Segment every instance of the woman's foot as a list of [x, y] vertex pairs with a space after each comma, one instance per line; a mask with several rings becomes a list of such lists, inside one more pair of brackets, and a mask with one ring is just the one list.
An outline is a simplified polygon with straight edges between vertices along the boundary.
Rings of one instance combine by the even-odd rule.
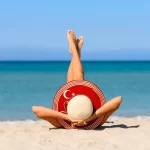
[[[79, 55], [81, 54], [81, 49], [83, 45], [84, 40], [83, 36], [80, 36], [76, 41], [76, 45]], [[72, 53], [71, 49], [69, 49], [70, 53]]]
[[80, 36], [77, 40], [76, 42], [79, 55], [81, 55], [81, 49], [83, 45], [84, 40], [83, 36]]
[[69, 45], [70, 52], [73, 54], [73, 53], [77, 51], [75, 51], [77, 48], [76, 40], [76, 36], [75, 33], [71, 30], [69, 30], [67, 33], [67, 34]]

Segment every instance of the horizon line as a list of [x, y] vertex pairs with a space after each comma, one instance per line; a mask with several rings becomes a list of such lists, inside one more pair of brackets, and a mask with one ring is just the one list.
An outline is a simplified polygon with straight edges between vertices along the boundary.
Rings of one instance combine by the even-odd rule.
[[[68, 62], [72, 60], [70, 60], [0, 60], [0, 62]], [[150, 60], [80, 60], [83, 62], [150, 62]]]

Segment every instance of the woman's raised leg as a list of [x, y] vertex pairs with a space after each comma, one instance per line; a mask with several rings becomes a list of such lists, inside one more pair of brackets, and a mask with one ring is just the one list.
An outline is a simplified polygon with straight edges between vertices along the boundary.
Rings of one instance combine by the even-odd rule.
[[[69, 82], [73, 80], [74, 80], [74, 76], [73, 67], [73, 61], [71, 60], [68, 70], [67, 77], [67, 82]], [[81, 50], [83, 43], [84, 40], [82, 36], [80, 36], [76, 41], [76, 45], [79, 56], [81, 59]], [[72, 53], [71, 49], [70, 48], [70, 53]]]
[[71, 53], [72, 53], [72, 62], [71, 66], [72, 64], [73, 76], [73, 80], [84, 80], [84, 72], [81, 61], [80, 60], [80, 56], [78, 52], [78, 50], [76, 44], [76, 36], [74, 32], [70, 30], [69, 30], [67, 34], [68, 35], [68, 39]]

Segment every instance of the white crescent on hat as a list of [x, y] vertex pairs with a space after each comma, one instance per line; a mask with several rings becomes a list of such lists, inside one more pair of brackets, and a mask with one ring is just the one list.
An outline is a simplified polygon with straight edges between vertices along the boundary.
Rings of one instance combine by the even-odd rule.
[[69, 99], [70, 98], [66, 96], [66, 93], [70, 91], [71, 90], [68, 90], [64, 91], [63, 95], [65, 99]]

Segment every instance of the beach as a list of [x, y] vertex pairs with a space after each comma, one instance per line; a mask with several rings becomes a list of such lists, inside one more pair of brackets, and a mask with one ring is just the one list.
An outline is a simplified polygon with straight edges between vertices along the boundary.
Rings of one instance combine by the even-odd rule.
[[78, 130], [74, 129], [70, 130], [62, 129], [57, 129], [53, 127], [53, 126], [46, 122], [30, 124], [12, 123], [14, 124], [8, 123], [0, 123], [0, 150], [45, 150], [49, 149], [54, 150], [84, 150], [82, 149], [91, 150], [96, 150], [100, 149], [107, 150], [150, 150], [150, 120], [122, 119], [115, 121], [111, 121], [105, 124], [101, 127], [94, 130]]

